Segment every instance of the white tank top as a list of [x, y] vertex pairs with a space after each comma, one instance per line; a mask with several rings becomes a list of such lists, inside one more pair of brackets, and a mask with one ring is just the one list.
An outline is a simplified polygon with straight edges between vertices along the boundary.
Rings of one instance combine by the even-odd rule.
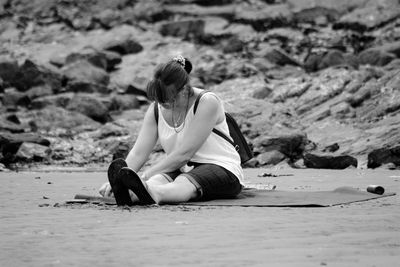
[[[211, 132], [207, 139], [194, 155], [190, 161], [198, 163], [207, 163], [219, 165], [233, 173], [239, 180], [242, 185], [244, 176], [241, 166], [240, 156], [232, 145], [224, 139], [216, 134]], [[164, 118], [160, 109], [160, 105], [158, 105], [159, 114], [158, 131], [159, 140], [162, 147], [167, 154], [169, 154], [173, 151], [175, 147], [180, 145], [183, 136], [195, 117], [193, 111], [194, 103], [189, 110], [185, 119], [185, 123], [182, 123], [176, 130], [168, 124]], [[225, 117], [222, 122], [218, 124], [214, 127], [229, 137], [229, 130]], [[208, 92], [217, 98], [221, 104], [223, 111], [224, 109], [222, 103], [218, 97], [214, 93]], [[199, 106], [201, 103], [200, 99]]]

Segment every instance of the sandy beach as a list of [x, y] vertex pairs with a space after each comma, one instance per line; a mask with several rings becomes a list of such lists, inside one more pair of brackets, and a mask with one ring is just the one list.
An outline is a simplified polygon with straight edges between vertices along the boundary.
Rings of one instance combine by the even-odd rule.
[[[219, 207], [162, 206], [122, 208], [93, 205], [65, 205], [65, 201], [72, 199], [76, 193], [96, 194], [100, 184], [106, 181], [106, 172], [34, 172], [0, 173], [2, 185], [0, 191], [0, 266], [291, 266], [396, 266], [400, 259], [400, 197], [400, 172], [381, 170], [345, 170], [341, 171], [319, 170], [291, 170], [246, 169], [249, 184], [261, 186], [271, 184], [277, 185], [277, 190], [301, 190], [305, 191], [330, 190], [342, 186], [352, 186], [364, 190], [370, 183], [384, 186], [387, 191], [396, 192], [395, 196], [338, 206], [323, 208]], [[279, 174], [291, 174], [291, 176], [267, 177], [257, 177], [264, 172]]]

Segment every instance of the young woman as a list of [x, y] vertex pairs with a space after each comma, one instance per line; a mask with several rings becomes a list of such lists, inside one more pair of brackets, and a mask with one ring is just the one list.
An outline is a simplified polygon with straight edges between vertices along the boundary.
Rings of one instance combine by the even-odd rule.
[[[240, 156], [232, 145], [223, 138], [212, 132], [214, 127], [229, 136], [229, 132], [222, 103], [218, 96], [211, 92], [202, 93], [203, 90], [190, 86], [189, 75], [192, 69], [192, 63], [187, 59], [180, 56], [164, 64], [160, 64], [155, 71], [153, 79], [148, 83], [147, 92], [149, 99], [154, 101], [146, 112], [141, 130], [135, 143], [126, 160], [118, 159], [112, 162], [108, 170], [109, 185], [103, 185], [99, 192], [104, 196], [113, 193], [118, 205], [132, 205], [136, 202], [143, 204], [177, 203], [198, 200], [206, 200], [222, 198], [233, 198], [242, 191], [243, 173], [240, 163]], [[167, 156], [144, 171], [140, 178], [137, 174], [148, 158], [158, 139]], [[194, 108], [197, 99], [196, 111]]]

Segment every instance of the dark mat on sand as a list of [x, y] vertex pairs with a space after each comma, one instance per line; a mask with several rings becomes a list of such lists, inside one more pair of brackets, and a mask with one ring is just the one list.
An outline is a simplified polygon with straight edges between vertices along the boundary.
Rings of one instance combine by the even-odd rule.
[[[264, 207], [326, 207], [363, 201], [396, 195], [393, 193], [385, 193], [381, 195], [359, 190], [355, 188], [347, 187], [340, 187], [332, 191], [290, 191], [268, 190], [262, 190], [249, 188], [245, 189], [234, 199], [223, 199], [198, 202], [181, 203], [180, 205], [205, 206], [241, 206]], [[75, 196], [75, 200], [68, 203], [89, 203], [98, 202], [115, 205], [115, 200], [111, 198], [83, 195], [79, 194]]]

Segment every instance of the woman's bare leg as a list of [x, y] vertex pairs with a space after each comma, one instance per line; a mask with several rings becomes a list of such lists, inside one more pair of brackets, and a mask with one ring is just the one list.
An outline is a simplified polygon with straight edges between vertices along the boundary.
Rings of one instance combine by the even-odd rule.
[[[150, 186], [156, 186], [163, 185], [169, 183], [170, 183], [166, 178], [166, 177], [160, 174], [158, 174], [149, 178], [146, 182], [147, 185]], [[129, 192], [132, 202], [138, 202], [139, 200], [135, 193], [131, 190], [129, 190]]]
[[184, 176], [178, 176], [173, 182], [162, 184], [155, 184], [147, 182], [147, 186], [149, 193], [157, 204], [166, 203], [175, 203], [186, 202], [196, 197], [197, 197], [197, 190], [195, 186]]

